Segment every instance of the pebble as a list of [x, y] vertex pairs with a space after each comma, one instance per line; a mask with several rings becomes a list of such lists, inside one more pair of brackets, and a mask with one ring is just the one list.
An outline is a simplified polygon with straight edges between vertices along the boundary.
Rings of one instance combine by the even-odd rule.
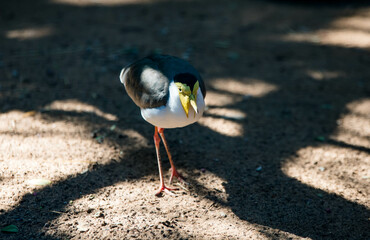
[[100, 217], [104, 217], [104, 214], [102, 212], [98, 211], [94, 214], [94, 217], [99, 218]]
[[81, 232], [85, 232], [89, 230], [89, 229], [88, 225], [84, 224], [79, 224], [77, 227], [77, 229]]
[[227, 214], [225, 212], [221, 212], [220, 215], [222, 217], [227, 217]]

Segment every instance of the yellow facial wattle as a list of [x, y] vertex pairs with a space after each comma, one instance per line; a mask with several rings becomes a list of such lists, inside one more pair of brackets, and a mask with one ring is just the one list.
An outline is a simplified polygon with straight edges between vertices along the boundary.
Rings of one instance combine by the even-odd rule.
[[197, 112], [198, 114], [197, 103], [196, 105], [197, 92], [199, 88], [199, 83], [198, 81], [194, 84], [193, 91], [191, 91], [190, 87], [185, 84], [178, 82], [175, 83], [179, 90], [179, 93], [180, 101], [187, 117], [188, 117], [189, 110], [190, 106], [191, 105], [195, 112], [194, 115], [194, 117]]

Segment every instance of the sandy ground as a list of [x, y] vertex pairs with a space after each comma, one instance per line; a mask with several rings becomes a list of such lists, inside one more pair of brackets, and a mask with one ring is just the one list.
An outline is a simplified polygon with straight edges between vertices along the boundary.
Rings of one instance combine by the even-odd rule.
[[[216, 1], [52, 0], [18, 1], [0, 1], [0, 228], [13, 224], [18, 227], [18, 233], [0, 233], [0, 239], [300, 239], [370, 239], [369, 207], [370, 145], [370, 5], [365, 3], [339, 4], [302, 4], [280, 1]], [[153, 52], [175, 55], [189, 60], [203, 74], [208, 90], [207, 100], [208, 109], [202, 119], [194, 125], [165, 132], [176, 164], [191, 185], [172, 196], [154, 197], [159, 181], [152, 136], [154, 128], [142, 119], [139, 111], [126, 94], [118, 78], [121, 68], [130, 62]], [[165, 169], [170, 168], [167, 159], [163, 156]]]

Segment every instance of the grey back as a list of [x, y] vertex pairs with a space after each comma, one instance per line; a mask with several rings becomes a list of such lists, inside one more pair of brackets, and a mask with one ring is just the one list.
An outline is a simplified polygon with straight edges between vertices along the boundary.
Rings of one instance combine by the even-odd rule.
[[135, 103], [135, 104], [141, 108], [153, 108], [166, 105], [168, 98], [168, 91], [170, 81], [172, 81], [175, 75], [183, 73], [189, 73], [193, 75], [198, 79], [203, 96], [205, 97], [206, 93], [204, 83], [198, 71], [187, 62], [186, 61], [176, 57], [165, 55], [150, 55], [131, 64], [121, 71], [120, 80], [123, 83], [128, 94]]

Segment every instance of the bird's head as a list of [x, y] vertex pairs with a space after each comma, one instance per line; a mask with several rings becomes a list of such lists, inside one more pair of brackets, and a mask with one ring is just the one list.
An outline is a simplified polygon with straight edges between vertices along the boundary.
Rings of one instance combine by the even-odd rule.
[[198, 110], [196, 102], [197, 100], [197, 94], [199, 87], [199, 81], [196, 79], [194, 75], [190, 74], [179, 74], [175, 76], [175, 83], [178, 89], [179, 97], [183, 108], [187, 117], [188, 117], [190, 106], [193, 108], [195, 113], [198, 113]]

